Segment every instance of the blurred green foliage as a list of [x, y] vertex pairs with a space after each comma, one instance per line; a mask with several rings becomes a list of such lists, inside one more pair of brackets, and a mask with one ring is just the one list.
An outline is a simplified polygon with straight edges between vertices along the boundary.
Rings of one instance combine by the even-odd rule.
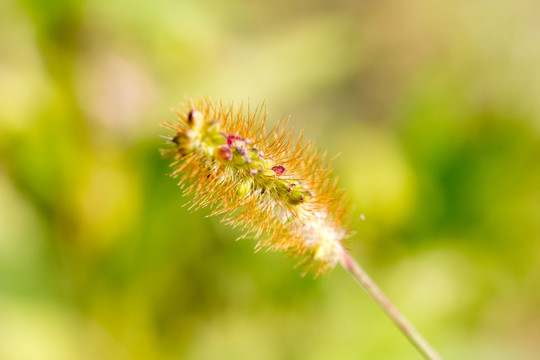
[[430, 2], [425, 0], [368, 2], [340, 1], [161, 1], [9, 0], [0, 2], [0, 359], [418, 359], [415, 351], [341, 268], [320, 279], [301, 278], [293, 260], [274, 253], [253, 253], [254, 241], [232, 242], [238, 234], [201, 212], [192, 214], [180, 206], [184, 201], [159, 154], [159, 122], [174, 118], [167, 109], [180, 103], [185, 95], [205, 95], [232, 100], [268, 101], [270, 122], [291, 113], [295, 129], [306, 127], [307, 136], [334, 154], [341, 152], [333, 166], [354, 200], [357, 216], [365, 213], [367, 221], [353, 224], [358, 234], [348, 242], [352, 252], [440, 352], [448, 359], [537, 359], [540, 349], [540, 97], [540, 5], [536, 0]]

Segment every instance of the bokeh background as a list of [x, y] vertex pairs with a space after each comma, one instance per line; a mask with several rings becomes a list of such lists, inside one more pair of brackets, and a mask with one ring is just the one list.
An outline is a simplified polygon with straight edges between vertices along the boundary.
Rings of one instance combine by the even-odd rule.
[[354, 202], [355, 215], [367, 218], [352, 225], [358, 234], [348, 242], [354, 255], [400, 308], [447, 359], [539, 359], [540, 350], [540, 3], [535, 0], [501, 1], [351, 1], [250, 1], [4, 0], [0, 2], [0, 356], [1, 360], [141, 359], [420, 359], [412, 346], [341, 268], [319, 279], [301, 278], [295, 260], [276, 253], [253, 253], [254, 240], [233, 241], [239, 234], [206, 217], [208, 211], [190, 213], [158, 150], [161, 145], [159, 122], [174, 119], [169, 107], [181, 105], [185, 95], [267, 103], [270, 123], [290, 113], [293, 126], [333, 154], [342, 153], [332, 164]]

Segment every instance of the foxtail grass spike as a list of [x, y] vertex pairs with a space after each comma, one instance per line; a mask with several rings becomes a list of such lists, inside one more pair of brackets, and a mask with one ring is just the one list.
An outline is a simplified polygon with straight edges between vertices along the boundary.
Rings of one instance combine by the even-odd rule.
[[400, 329], [428, 360], [441, 359], [427, 342], [397, 310], [346, 251], [343, 242], [352, 234], [348, 229], [348, 202], [334, 177], [325, 153], [315, 149], [312, 142], [302, 142], [302, 133], [296, 140], [288, 126], [289, 118], [284, 118], [268, 132], [265, 127], [266, 115], [264, 104], [253, 109], [250, 105], [236, 107], [232, 104], [221, 101], [215, 102], [208, 98], [201, 98], [197, 100], [187, 99], [182, 109], [173, 109], [179, 120], [161, 124], [174, 132], [168, 139], [169, 146], [161, 152], [172, 159], [172, 176], [177, 179], [185, 195], [193, 195], [188, 208], [195, 210], [205, 207], [212, 208], [211, 215], [221, 216], [222, 222], [242, 230], [241, 238], [250, 237], [257, 239], [256, 250], [263, 249], [285, 252], [301, 259], [299, 265], [305, 265], [304, 273], [313, 268], [316, 276], [329, 270], [339, 263], [346, 269], [384, 310]]

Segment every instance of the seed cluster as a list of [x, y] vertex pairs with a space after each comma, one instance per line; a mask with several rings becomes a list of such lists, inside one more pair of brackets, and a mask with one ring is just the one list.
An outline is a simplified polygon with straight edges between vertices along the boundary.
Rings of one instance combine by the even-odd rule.
[[190, 207], [195, 210], [209, 205], [213, 208], [212, 215], [222, 215], [224, 223], [241, 227], [244, 232], [241, 238], [249, 236], [259, 239], [256, 248], [287, 251], [295, 256], [305, 257], [304, 262], [311, 266], [316, 264], [318, 273], [334, 266], [343, 256], [342, 242], [348, 235], [343, 223], [347, 212], [343, 192], [337, 186], [323, 154], [318, 151], [314, 152], [312, 143], [302, 143], [302, 135], [296, 142], [287, 126], [288, 118], [266, 133], [264, 106], [259, 106], [252, 112], [249, 105], [245, 108], [205, 99], [194, 101], [189, 99], [182, 110], [175, 110], [180, 121], [163, 123], [165, 127], [173, 130], [175, 134], [169, 138], [172, 145], [162, 152], [174, 159], [172, 176], [178, 178], [185, 194], [195, 194]]

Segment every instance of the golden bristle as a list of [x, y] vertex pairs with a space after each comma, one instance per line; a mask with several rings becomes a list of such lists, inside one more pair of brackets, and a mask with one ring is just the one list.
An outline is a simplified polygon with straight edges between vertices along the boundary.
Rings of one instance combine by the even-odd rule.
[[322, 272], [339, 262], [343, 252], [342, 242], [349, 234], [344, 225], [348, 207], [344, 202], [344, 193], [340, 190], [324, 153], [316, 151], [312, 143], [303, 141], [303, 132], [295, 139], [292, 132], [288, 127], [289, 118], [282, 118], [277, 125], [267, 132], [265, 128], [266, 116], [265, 105], [260, 105], [251, 110], [251, 105], [235, 107], [232, 103], [214, 102], [207, 98], [201, 98], [196, 101], [188, 99], [181, 110], [173, 110], [180, 120], [176, 122], [166, 122], [162, 124], [176, 133], [171, 139], [173, 146], [163, 151], [172, 158], [172, 176], [178, 179], [185, 195], [193, 194], [189, 209], [196, 210], [208, 206], [213, 208], [211, 215], [221, 215], [223, 222], [234, 227], [239, 227], [243, 232], [242, 238], [250, 236], [259, 240], [256, 249], [264, 247], [270, 250], [286, 251], [295, 256], [306, 256], [318, 265], [317, 272]]

